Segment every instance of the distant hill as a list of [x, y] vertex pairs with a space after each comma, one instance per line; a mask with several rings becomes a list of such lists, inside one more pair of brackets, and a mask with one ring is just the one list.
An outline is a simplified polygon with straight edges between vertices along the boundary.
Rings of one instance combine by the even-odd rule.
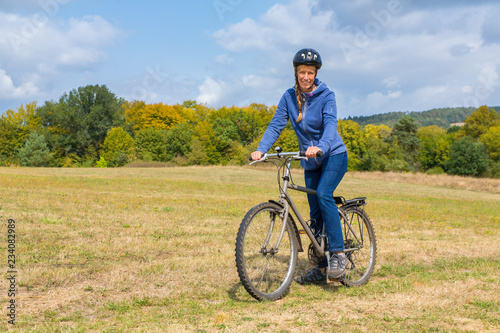
[[[368, 116], [347, 117], [345, 120], [351, 120], [358, 123], [363, 127], [369, 124], [379, 125], [384, 124], [392, 128], [392, 126], [404, 116], [409, 115], [415, 119], [420, 126], [427, 126], [436, 125], [445, 128], [449, 128], [450, 124], [459, 123], [463, 123], [470, 114], [478, 108], [473, 107], [457, 107], [453, 108], [438, 108], [420, 112], [412, 111], [400, 112], [393, 112]], [[500, 112], [500, 106], [490, 107]]]

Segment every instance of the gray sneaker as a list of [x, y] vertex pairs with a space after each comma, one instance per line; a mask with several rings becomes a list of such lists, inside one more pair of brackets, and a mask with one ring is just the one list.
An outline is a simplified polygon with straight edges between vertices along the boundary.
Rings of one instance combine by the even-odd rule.
[[345, 269], [347, 261], [347, 259], [344, 253], [343, 252], [341, 253], [333, 253], [330, 257], [330, 266], [328, 272], [328, 278], [331, 280], [337, 280], [345, 276]]

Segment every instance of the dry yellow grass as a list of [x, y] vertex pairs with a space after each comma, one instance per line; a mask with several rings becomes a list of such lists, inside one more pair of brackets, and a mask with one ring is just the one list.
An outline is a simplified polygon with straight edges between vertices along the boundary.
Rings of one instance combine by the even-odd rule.
[[496, 193], [500, 193], [500, 179], [467, 177], [453, 176], [444, 174], [440, 175], [431, 175], [419, 173], [375, 172], [355, 172], [351, 174], [357, 178], [404, 183], [436, 186], [449, 188], [464, 189], [472, 191], [476, 191]]
[[[441, 176], [364, 173], [348, 173], [337, 193], [349, 197], [368, 196], [367, 210], [375, 226], [379, 249], [377, 269], [368, 285], [358, 288], [346, 288], [339, 285], [317, 286], [292, 285], [290, 294], [282, 300], [272, 303], [259, 303], [249, 297], [239, 283], [234, 262], [234, 245], [237, 228], [246, 211], [256, 204], [277, 197], [276, 173], [273, 169], [242, 167], [186, 167], [188, 168], [56, 169], [0, 168], [0, 189], [3, 195], [0, 205], [0, 234], [6, 235], [5, 220], [11, 218], [16, 220], [19, 279], [17, 331], [24, 332], [274, 332], [345, 331], [362, 332], [385, 331], [436, 331], [477, 332], [500, 330], [500, 278], [500, 196], [496, 189], [499, 185], [477, 185], [476, 181], [489, 181]], [[0, 302], [4, 309], [8, 300], [5, 284], [0, 284]], [[299, 269], [302, 273], [309, 266], [304, 254], [299, 254]], [[295, 198], [300, 208], [305, 210], [307, 206], [305, 195], [297, 194]], [[302, 184], [302, 171], [295, 170], [294, 181]], [[0, 326], [12, 330], [5, 319]]]

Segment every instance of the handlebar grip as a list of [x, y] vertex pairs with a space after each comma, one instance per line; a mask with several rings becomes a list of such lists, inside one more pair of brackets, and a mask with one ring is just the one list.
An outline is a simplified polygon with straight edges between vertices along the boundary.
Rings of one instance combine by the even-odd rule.
[[[323, 151], [319, 150], [316, 154], [316, 157], [320, 157], [323, 156]], [[299, 151], [299, 156], [303, 156], [302, 157], [306, 156], [306, 152], [304, 151]]]
[[252, 156], [249, 156], [249, 160], [248, 158], [249, 161], [253, 161]]

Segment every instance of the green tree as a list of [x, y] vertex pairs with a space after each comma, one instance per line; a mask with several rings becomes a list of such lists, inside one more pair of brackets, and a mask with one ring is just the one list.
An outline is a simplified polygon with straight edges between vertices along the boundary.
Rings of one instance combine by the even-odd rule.
[[489, 156], [492, 160], [496, 162], [500, 162], [500, 125], [496, 126], [493, 126], [488, 129], [486, 133], [482, 134], [479, 139], [487, 148]]
[[134, 140], [124, 129], [120, 127], [116, 127], [111, 129], [108, 133], [104, 141], [103, 148], [101, 155], [107, 161], [109, 166], [116, 167], [123, 166], [133, 158], [134, 150]]
[[400, 148], [403, 153], [401, 157], [397, 157], [398, 160], [402, 158], [407, 164], [410, 169], [416, 169], [417, 156], [420, 146], [420, 141], [416, 134], [419, 127], [414, 118], [407, 115], [405, 115], [393, 127], [389, 141], [394, 148], [393, 149], [394, 154], [399, 156], [401, 154], [396, 151]]
[[176, 157], [185, 157], [187, 153], [191, 152], [191, 147], [193, 135], [193, 131], [190, 126], [186, 123], [181, 123], [176, 125], [166, 133], [165, 141], [165, 145], [167, 160], [170, 160]]
[[400, 172], [405, 171], [410, 171], [411, 167], [407, 160], [407, 155], [403, 149], [398, 143], [397, 141], [393, 141], [393, 142], [389, 147], [387, 154], [388, 159], [385, 165], [385, 171], [396, 171]]
[[100, 156], [99, 160], [96, 162], [96, 166], [99, 168], [106, 168], [107, 166], [107, 162], [103, 156]]
[[20, 164], [23, 166], [36, 167], [40, 167], [47, 166], [50, 159], [50, 152], [45, 141], [45, 137], [41, 134], [35, 133], [37, 132], [33, 132], [28, 135], [24, 144], [18, 153], [19, 157]]
[[186, 154], [187, 164], [192, 165], [206, 165], [209, 163], [207, 155], [203, 146], [198, 138], [194, 137], [193, 138], [191, 146], [191, 151]]
[[242, 145], [247, 145], [253, 142], [261, 134], [268, 118], [272, 111], [264, 105], [258, 104], [252, 104], [248, 107], [238, 109], [234, 107], [228, 109], [228, 113], [222, 116], [231, 121], [236, 126], [238, 135], [238, 142]]
[[485, 145], [479, 141], [475, 141], [473, 138], [466, 136], [452, 143], [450, 147], [449, 160], [445, 162], [445, 166], [447, 173], [456, 175], [469, 176], [483, 176], [487, 171], [491, 161], [488, 157]]
[[451, 143], [448, 138], [446, 130], [435, 125], [422, 127], [417, 131], [417, 136], [421, 142], [421, 147], [418, 154], [418, 158], [424, 170], [427, 170], [435, 168], [444, 168], [444, 162], [448, 159], [449, 147]]
[[150, 128], [143, 129], [136, 132], [135, 137], [135, 142], [137, 149], [138, 154], [140, 159], [147, 160], [158, 161], [162, 161], [166, 160], [165, 133], [165, 131], [159, 130], [152, 127], [148, 127]]
[[210, 108], [203, 104], [197, 103], [198, 102], [192, 100], [188, 100], [183, 103], [182, 106], [186, 109], [192, 110], [193, 120], [193, 125], [197, 124], [199, 122], [208, 121], [211, 115], [214, 110]]
[[194, 128], [195, 135], [198, 139], [200, 143], [203, 148], [207, 158], [208, 164], [219, 164], [222, 160], [222, 155], [217, 148], [223, 144], [217, 136], [214, 131], [211, 124], [208, 120], [199, 122], [198, 122]]
[[[390, 162], [387, 155], [382, 154], [378, 153], [378, 149], [377, 149], [372, 146], [370, 146], [360, 162], [359, 170], [366, 171], [386, 171], [387, 169], [386, 167]], [[383, 143], [382, 141], [379, 142]]]
[[348, 165], [349, 170], [360, 170], [363, 156], [366, 152], [366, 139], [364, 133], [361, 128], [359, 124], [353, 121], [349, 120], [338, 120], [338, 131], [342, 139], [348, 150], [349, 166]]
[[222, 141], [229, 145], [231, 141], [240, 141], [237, 125], [233, 123], [230, 119], [226, 118], [218, 118], [213, 122], [212, 128], [216, 136]]
[[115, 127], [122, 127], [126, 124], [122, 105], [124, 100], [117, 98], [105, 85], [90, 85], [72, 90], [69, 94], [65, 94], [56, 102], [49, 101], [37, 109], [37, 113], [42, 120], [43, 126], [47, 129], [49, 146], [55, 154], [55, 158], [62, 160], [69, 156], [77, 160], [96, 160], [99, 151], [109, 130]]
[[213, 147], [209, 150], [215, 150], [220, 157], [217, 163], [221, 163], [226, 164], [234, 157], [233, 154], [235, 151], [239, 151], [236, 145], [240, 140], [238, 132], [238, 128], [236, 124], [227, 118], [216, 118], [212, 125], [212, 130], [215, 137], [212, 141], [212, 145]]
[[390, 145], [387, 141], [390, 136], [391, 130], [387, 125], [366, 125], [364, 129], [366, 144], [366, 152], [360, 162], [359, 169], [366, 171], [385, 171], [386, 167], [389, 163], [389, 155]]
[[500, 125], [500, 115], [493, 109], [491, 109], [484, 105], [480, 107], [475, 111], [467, 118], [463, 127], [463, 130], [466, 135], [476, 139], [487, 132], [490, 127]]
[[283, 151], [288, 152], [299, 151], [299, 146], [297, 137], [291, 125], [287, 124], [285, 128], [281, 133], [275, 144], [271, 150], [270, 150], [273, 154], [275, 149], [273, 148], [278, 147], [282, 148]]

